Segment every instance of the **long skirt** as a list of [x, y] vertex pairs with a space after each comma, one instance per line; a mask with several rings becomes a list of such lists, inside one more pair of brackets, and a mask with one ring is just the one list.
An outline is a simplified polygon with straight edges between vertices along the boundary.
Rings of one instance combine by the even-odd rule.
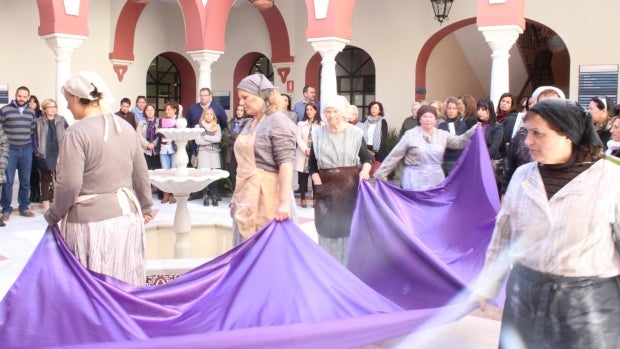
[[620, 281], [618, 276], [610, 278], [584, 277], [565, 277], [542, 273], [517, 264], [513, 269], [509, 278], [500, 335], [500, 348], [555, 348], [559, 349], [574, 348], [620, 348]]
[[64, 222], [61, 233], [68, 247], [83, 265], [91, 271], [108, 275], [130, 284], [141, 286], [146, 284], [146, 252], [145, 233], [143, 219], [138, 213], [133, 212], [126, 215], [95, 222], [81, 223]]

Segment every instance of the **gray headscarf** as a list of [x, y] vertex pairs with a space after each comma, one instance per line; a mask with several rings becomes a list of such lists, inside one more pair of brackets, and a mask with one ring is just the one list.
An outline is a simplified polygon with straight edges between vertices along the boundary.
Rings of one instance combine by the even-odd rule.
[[246, 77], [238, 84], [237, 89], [240, 89], [261, 97], [262, 99], [267, 100], [272, 90], [275, 88], [268, 78], [262, 74], [254, 74]]

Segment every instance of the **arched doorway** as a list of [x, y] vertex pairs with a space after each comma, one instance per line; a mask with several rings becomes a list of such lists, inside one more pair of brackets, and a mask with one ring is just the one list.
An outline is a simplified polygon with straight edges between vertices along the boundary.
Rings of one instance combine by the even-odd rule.
[[274, 80], [274, 71], [272, 65], [270, 61], [267, 57], [263, 55], [263, 56], [257, 58], [253, 63], [249, 71], [249, 75], [259, 73], [265, 75], [273, 84]]
[[169, 100], [181, 101], [181, 78], [177, 66], [168, 58], [163, 55], [158, 55], [150, 64], [147, 72], [146, 81], [146, 92], [147, 102], [154, 104], [159, 115], [163, 115], [164, 106]]
[[352, 46], [347, 46], [335, 58], [336, 64], [337, 94], [346, 97], [352, 105], [356, 105], [358, 107], [361, 120], [365, 119], [365, 110], [369, 103], [375, 100], [375, 66], [373, 61], [369, 54], [362, 49]]

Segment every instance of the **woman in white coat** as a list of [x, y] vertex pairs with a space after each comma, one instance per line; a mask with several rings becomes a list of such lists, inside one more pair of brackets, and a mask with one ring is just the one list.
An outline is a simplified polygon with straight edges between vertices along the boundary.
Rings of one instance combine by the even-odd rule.
[[[295, 169], [298, 173], [298, 180], [300, 197], [301, 201], [300, 204], [303, 208], [307, 207], [306, 194], [309, 176], [308, 163], [312, 141], [312, 131], [325, 124], [321, 119], [317, 105], [311, 102], [306, 105], [304, 116], [301, 121], [298, 122], [297, 127], [297, 143]], [[313, 185], [313, 194], [314, 192], [314, 183]]]

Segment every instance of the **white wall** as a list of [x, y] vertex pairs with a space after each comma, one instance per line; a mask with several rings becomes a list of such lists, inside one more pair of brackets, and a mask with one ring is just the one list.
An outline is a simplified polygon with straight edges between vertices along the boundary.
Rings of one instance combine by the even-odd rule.
[[[402, 118], [408, 114], [415, 87], [415, 65], [419, 51], [429, 37], [443, 28], [434, 20], [431, 6], [428, 1], [374, 0], [357, 0], [353, 16], [351, 44], [367, 51], [373, 58], [377, 73], [376, 98], [384, 104], [388, 120], [392, 126], [400, 125]], [[117, 100], [125, 96], [134, 99], [136, 95], [145, 93], [144, 81], [148, 65], [155, 56], [166, 51], [174, 51], [185, 56], [197, 72], [199, 67], [185, 52], [185, 37], [182, 14], [178, 5], [169, 1], [153, 0], [147, 5], [137, 25], [135, 43], [135, 61], [129, 68], [122, 83], [118, 81], [108, 57], [112, 49], [116, 20], [125, 0], [90, 1], [89, 26], [89, 37], [73, 55], [73, 72], [89, 69], [99, 73], [109, 84]], [[613, 44], [614, 35], [600, 35], [615, 32], [616, 13], [620, 12], [620, 2], [613, 0], [598, 0], [595, 12], [590, 2], [555, 0], [537, 1], [529, 0], [526, 6], [526, 18], [539, 22], [555, 30], [566, 43], [570, 57], [570, 98], [577, 98], [579, 66], [583, 64], [617, 64], [620, 60], [620, 47]], [[39, 17], [35, 1], [1, 0], [0, 5], [0, 31], [3, 35], [3, 51], [0, 69], [0, 84], [9, 83], [11, 96], [18, 85], [26, 85], [42, 99], [54, 95], [55, 64], [53, 52], [38, 35]], [[243, 2], [231, 9], [226, 32], [226, 51], [212, 67], [212, 86], [214, 90], [235, 92], [232, 83], [232, 74], [238, 59], [248, 52], [260, 52], [270, 58], [271, 50], [265, 25], [257, 10], [248, 3]], [[294, 100], [300, 100], [307, 62], [316, 52], [306, 39], [307, 19], [305, 3], [301, 0], [279, 1], [278, 6], [288, 26], [291, 47], [295, 60], [289, 79], [295, 80]], [[477, 0], [460, 0], [455, 2], [449, 20], [444, 25], [476, 16]], [[481, 80], [476, 68], [474, 72], [482, 89], [488, 89], [488, 81]], [[427, 87], [437, 83], [434, 74], [427, 74]], [[491, 51], [483, 44], [478, 50], [487, 53]], [[483, 36], [475, 31], [465, 36]], [[466, 34], [458, 32], [456, 38]], [[437, 62], [429, 62], [431, 68]], [[584, 14], [580, 19], [576, 14]], [[511, 76], [514, 82], [518, 77]]]

